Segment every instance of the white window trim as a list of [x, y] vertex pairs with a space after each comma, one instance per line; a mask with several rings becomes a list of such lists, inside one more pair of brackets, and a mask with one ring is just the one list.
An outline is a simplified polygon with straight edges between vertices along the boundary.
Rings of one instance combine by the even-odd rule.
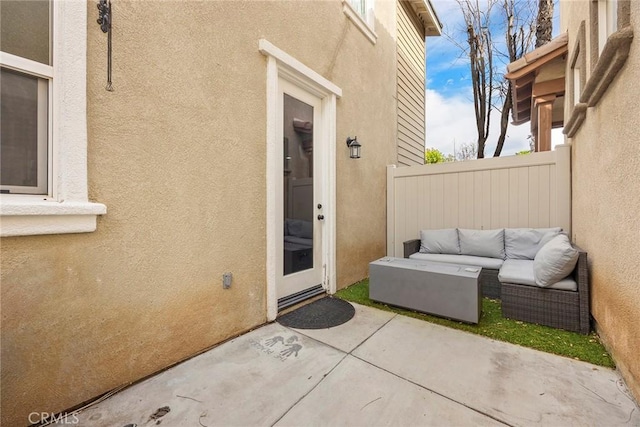
[[573, 76], [573, 106], [577, 105], [580, 101], [580, 96], [582, 92], [581, 79], [581, 70], [579, 65], [576, 61], [576, 66], [572, 68]]
[[367, 0], [366, 7], [367, 21], [350, 5], [349, 0], [342, 0], [343, 8], [343, 12], [369, 40], [372, 44], [376, 44], [377, 40], [377, 35], [374, 29], [375, 16], [374, 15], [373, 8], [370, 6], [374, 0]]
[[[96, 229], [97, 215], [106, 214], [106, 205], [88, 202], [87, 167], [86, 61], [87, 33], [87, 3], [83, 1], [53, 1], [53, 73], [52, 116], [53, 120], [52, 145], [49, 152], [50, 166], [49, 194], [45, 196], [4, 194], [0, 195], [0, 236], [12, 236], [90, 232]], [[1, 63], [10, 62], [14, 59], [2, 53]]]
[[323, 229], [323, 258], [328, 263], [324, 266], [323, 285], [330, 294], [336, 293], [336, 209], [335, 205], [336, 199], [335, 189], [336, 175], [336, 124], [337, 98], [342, 97], [342, 89], [265, 39], [259, 39], [258, 51], [267, 57], [266, 82], [267, 101], [266, 182], [266, 224], [267, 252], [266, 259], [267, 303], [267, 319], [271, 321], [277, 318], [277, 286], [278, 278], [276, 266], [278, 257], [276, 239], [283, 238], [277, 232], [277, 206], [276, 181], [282, 179], [281, 170], [276, 167], [277, 162], [282, 162], [282, 149], [277, 140], [278, 127], [283, 125], [277, 121], [279, 79], [284, 78], [321, 98], [322, 117], [328, 121], [322, 125], [328, 132], [326, 141], [328, 146], [322, 152], [325, 157], [320, 161], [326, 173], [328, 185], [323, 187], [324, 212], [326, 217]]
[[601, 55], [605, 45], [610, 35], [617, 31], [617, 12], [618, 0], [598, 0], [598, 54]]

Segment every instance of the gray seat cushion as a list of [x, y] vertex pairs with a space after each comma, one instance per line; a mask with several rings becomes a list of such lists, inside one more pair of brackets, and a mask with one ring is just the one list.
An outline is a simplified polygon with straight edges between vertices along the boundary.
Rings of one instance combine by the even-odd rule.
[[505, 229], [504, 233], [505, 253], [507, 259], [518, 259], [533, 260], [538, 251], [541, 247], [540, 244], [543, 238], [546, 240], [560, 233], [562, 228], [557, 227], [555, 228], [519, 228]]
[[504, 235], [504, 229], [489, 230], [458, 229], [461, 255], [469, 255], [481, 257], [497, 258], [504, 260], [505, 256]]
[[483, 268], [499, 270], [504, 261], [501, 259], [463, 255], [441, 254], [435, 254], [415, 253], [410, 255], [410, 259], [416, 259], [437, 262], [451, 263], [465, 265], [478, 266]]
[[[498, 274], [498, 278], [501, 283], [509, 283], [526, 285], [531, 286], [538, 286], [534, 277], [533, 260], [524, 260], [506, 259]], [[577, 291], [577, 284], [573, 278], [569, 276], [547, 287], [548, 288], [553, 289], [573, 291]]]
[[533, 272], [533, 260], [506, 259], [499, 272], [498, 277], [499, 281], [505, 283], [523, 284], [526, 285], [536, 286], [536, 284]]
[[313, 247], [313, 239], [299, 237], [293, 236], [284, 236], [284, 242], [287, 242], [301, 245], [309, 247]]

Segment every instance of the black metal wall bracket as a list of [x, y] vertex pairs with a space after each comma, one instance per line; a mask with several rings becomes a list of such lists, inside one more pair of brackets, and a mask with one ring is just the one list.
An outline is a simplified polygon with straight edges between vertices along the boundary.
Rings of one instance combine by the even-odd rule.
[[110, 0], [99, 0], [97, 7], [99, 11], [99, 17], [97, 21], [103, 33], [108, 33], [107, 72], [107, 83], [105, 89], [108, 91], [113, 91], [112, 80], [112, 30], [111, 32], [112, 24], [112, 8]]
[[106, 0], [100, 0], [97, 6], [99, 13], [99, 17], [97, 22], [100, 26], [103, 33], [107, 33], [111, 27], [110, 22], [111, 24], [111, 4]]

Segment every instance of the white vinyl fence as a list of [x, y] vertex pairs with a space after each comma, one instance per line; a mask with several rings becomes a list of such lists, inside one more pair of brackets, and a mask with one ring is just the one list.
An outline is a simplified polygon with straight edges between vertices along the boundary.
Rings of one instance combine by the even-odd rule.
[[419, 231], [423, 229], [456, 228], [487, 229], [523, 227], [561, 227], [571, 236], [571, 205], [570, 144], [557, 145], [554, 151], [535, 153], [525, 155], [457, 162], [405, 167], [387, 166], [387, 256], [403, 257], [403, 241], [419, 238]]

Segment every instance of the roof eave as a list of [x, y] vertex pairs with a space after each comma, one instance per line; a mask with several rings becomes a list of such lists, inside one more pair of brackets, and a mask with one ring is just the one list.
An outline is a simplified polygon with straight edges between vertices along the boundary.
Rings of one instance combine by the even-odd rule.
[[442, 36], [442, 25], [432, 5], [430, 0], [406, 0], [410, 5], [423, 24], [425, 32], [425, 36]]

